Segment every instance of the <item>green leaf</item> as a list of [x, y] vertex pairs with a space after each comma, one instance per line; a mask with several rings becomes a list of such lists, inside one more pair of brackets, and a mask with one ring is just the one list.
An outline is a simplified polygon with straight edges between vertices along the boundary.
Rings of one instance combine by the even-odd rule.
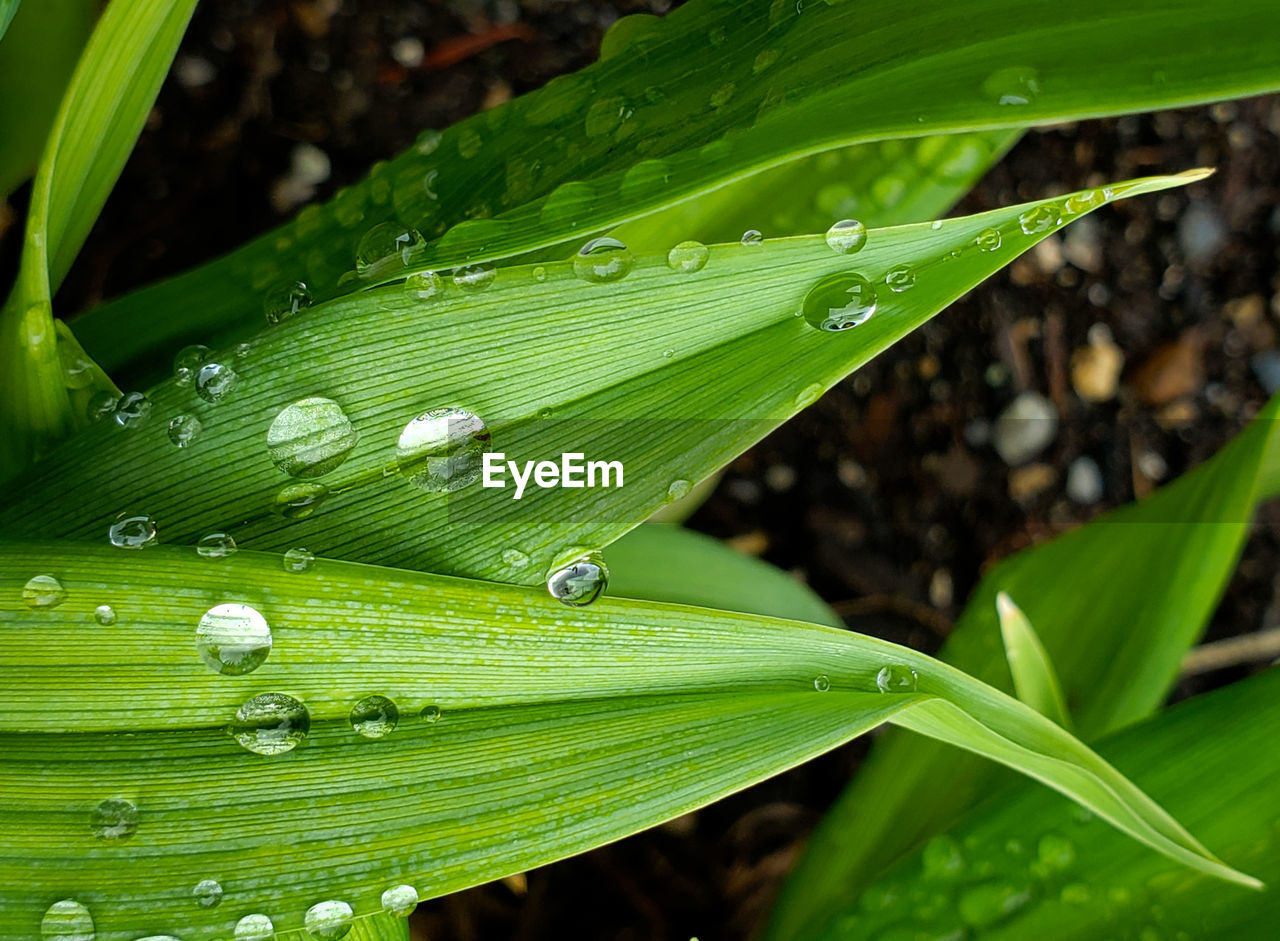
[[774, 566], [736, 551], [710, 537], [675, 526], [659, 524], [640, 525], [609, 546], [604, 555], [610, 570], [609, 593], [615, 597], [660, 601], [805, 621], [843, 628], [843, 621], [805, 584]]
[[4, 36], [19, 7], [20, 0], [0, 0], [0, 40]]
[[[845, 941], [889, 937], [947, 937], [949, 932], [980, 930], [991, 941], [1021, 941], [1028, 938], [1097, 941], [1125, 937], [1186, 937], [1270, 941], [1280, 914], [1280, 848], [1275, 822], [1280, 819], [1280, 751], [1274, 747], [1274, 730], [1280, 722], [1280, 672], [1274, 669], [1183, 704], [1101, 742], [1098, 751], [1137, 781], [1170, 810], [1267, 881], [1268, 889], [1260, 894], [1226, 886], [1141, 851], [1100, 821], [1090, 821], [1066, 801], [1021, 783], [967, 815], [959, 825], [899, 863], [865, 892], [867, 901], [825, 932], [805, 935], [813, 941], [836, 937]], [[1011, 900], [1008, 912], [991, 905], [991, 900]]]
[[[377, 912], [386, 888], [406, 883], [428, 898], [580, 852], [703, 805], [838, 745], [888, 720], [1025, 770], [1150, 846], [1202, 872], [1250, 886], [1255, 882], [1217, 860], [1164, 812], [1067, 732], [1012, 698], [907, 648], [816, 625], [654, 603], [603, 600], [586, 609], [563, 608], [539, 591], [319, 560], [307, 571], [286, 571], [279, 556], [242, 551], [215, 560], [166, 546], [132, 553], [102, 545], [0, 544], [0, 806], [9, 825], [0, 832], [0, 934], [31, 933], [52, 899], [73, 898], [90, 908], [99, 941], [178, 932], [187, 941], [223, 938], [245, 912], [266, 913], [278, 931], [294, 937], [308, 908], [324, 899], [345, 902], [360, 916]], [[192, 886], [215, 878], [225, 894], [215, 909], [192, 904]], [[265, 693], [296, 711], [255, 719], [243, 707]], [[264, 753], [296, 739], [305, 709], [309, 734], [290, 751]], [[201, 636], [196, 625], [222, 604], [214, 619]], [[246, 603], [266, 621], [253, 630]]]
[[[1159, 707], [1178, 672], [1180, 660], [1199, 635], [1222, 594], [1248, 532], [1252, 509], [1265, 494], [1260, 483], [1276, 473], [1279, 397], [1274, 398], [1247, 429], [1213, 459], [1136, 504], [1105, 514], [1086, 526], [1001, 562], [983, 579], [939, 657], [996, 687], [1010, 688], [1009, 672], [1001, 647], [994, 599], [1001, 590], [1021, 599], [1056, 669], [1078, 733], [1088, 741], [1150, 715]], [[845, 915], [869, 883], [892, 862], [950, 825], [957, 815], [999, 786], [1000, 778], [978, 764], [900, 735], [881, 738], [854, 780], [822, 822], [780, 896], [767, 938], [810, 938]]]
[[1071, 719], [1051, 661], [1031, 623], [1006, 592], [1001, 591], [996, 595], [996, 605], [1002, 639], [1015, 690], [1019, 699], [1065, 728], [1071, 728]]
[[[109, 367], [182, 336], [206, 340], [223, 326], [251, 324], [272, 284], [302, 279], [318, 297], [331, 297], [353, 262], [358, 242], [373, 224], [390, 220], [417, 228], [428, 242], [419, 263], [438, 270], [523, 253], [583, 238], [806, 155], [861, 142], [959, 132], [1007, 129], [1254, 94], [1280, 87], [1272, 39], [1280, 30], [1280, 11], [1272, 0], [1249, 0], [1214, 6], [1183, 0], [1141, 0], [1118, 10], [1111, 0], [1080, 0], [1066, 18], [1056, 6], [1009, 0], [966, 0], [914, 12], [897, 0], [805, 4], [694, 0], [660, 20], [625, 25], [598, 64], [420, 141], [418, 146], [374, 170], [368, 180], [225, 258], [110, 305], [83, 319], [79, 334], [88, 351]], [[173, 311], [191, 312], [173, 330]], [[672, 230], [671, 245], [689, 236]]]
[[[572, 547], [604, 547], [817, 398], [825, 390], [1066, 221], [1109, 199], [1159, 190], [1203, 177], [1195, 172], [1141, 180], [943, 222], [874, 230], [857, 254], [840, 254], [816, 236], [710, 247], [707, 264], [697, 272], [672, 271], [665, 256], [640, 258], [623, 280], [597, 284], [575, 278], [573, 263], [501, 268], [488, 288], [467, 290], [450, 280], [434, 298], [421, 300], [421, 284], [386, 285], [326, 302], [263, 332], [244, 355], [214, 357], [242, 378], [222, 403], [210, 403], [171, 380], [150, 391], [155, 411], [149, 423], [126, 429], [105, 421], [68, 442], [24, 480], [13, 503], [0, 510], [0, 530], [36, 538], [67, 535], [100, 540], [117, 514], [129, 508], [155, 516], [168, 542], [191, 543], [210, 531], [230, 531], [247, 547], [282, 550], [299, 543], [327, 556], [537, 585]], [[521, 463], [575, 453], [625, 465], [624, 486], [607, 489], [534, 489], [515, 501], [512, 487], [425, 494], [410, 484], [396, 454], [397, 440], [413, 417], [443, 407], [464, 408], [486, 422], [493, 450]], [[293, 481], [274, 465], [266, 446], [268, 428], [286, 405], [320, 396], [338, 404], [352, 425], [310, 429], [322, 440], [334, 433], [336, 461], [299, 472], [325, 476]], [[798, 316], [810, 288], [856, 274], [877, 288], [876, 314], [854, 330], [828, 334]], [[319, 488], [329, 495], [305, 519], [283, 519], [278, 504], [284, 486]], [[173, 448], [166, 427], [182, 414], [197, 417], [205, 432], [190, 448]], [[898, 293], [884, 282], [894, 269], [914, 271], [914, 285]]]

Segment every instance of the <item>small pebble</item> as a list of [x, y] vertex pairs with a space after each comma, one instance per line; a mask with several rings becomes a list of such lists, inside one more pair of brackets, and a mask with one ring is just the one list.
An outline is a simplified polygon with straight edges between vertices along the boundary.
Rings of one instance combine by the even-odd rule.
[[1280, 352], [1273, 350], [1256, 353], [1250, 360], [1251, 369], [1268, 395], [1275, 394], [1280, 388]]
[[1034, 392], [1024, 392], [1016, 397], [999, 416], [995, 424], [992, 442], [995, 449], [1005, 463], [1014, 466], [1025, 464], [1045, 450], [1055, 438], [1058, 426], [1058, 414], [1052, 403], [1046, 397]]
[[1178, 340], [1158, 347], [1135, 371], [1132, 378], [1132, 385], [1137, 397], [1146, 405], [1159, 406], [1197, 393], [1205, 381], [1202, 343], [1198, 330], [1186, 330]]
[[1024, 504], [1029, 502], [1052, 486], [1057, 478], [1057, 471], [1049, 465], [1041, 463], [1035, 463], [1016, 468], [1010, 471], [1008, 485], [1009, 496], [1016, 501]]
[[1202, 264], [1211, 261], [1219, 252], [1227, 239], [1227, 228], [1216, 208], [1210, 203], [1194, 203], [1183, 215], [1179, 221], [1177, 235], [1180, 246], [1188, 262], [1195, 264]]
[[1108, 401], [1115, 396], [1124, 363], [1124, 354], [1113, 340], [1109, 329], [1103, 324], [1095, 324], [1090, 330], [1088, 336], [1089, 344], [1073, 352], [1071, 360], [1071, 379], [1073, 387], [1083, 401], [1096, 403]]
[[1137, 469], [1147, 479], [1154, 482], [1158, 482], [1164, 479], [1168, 472], [1167, 462], [1159, 453], [1148, 449], [1137, 458]]
[[1082, 506], [1090, 506], [1101, 500], [1104, 494], [1104, 483], [1101, 471], [1096, 461], [1088, 456], [1081, 456], [1073, 461], [1068, 468], [1065, 488], [1068, 497], [1075, 503]]

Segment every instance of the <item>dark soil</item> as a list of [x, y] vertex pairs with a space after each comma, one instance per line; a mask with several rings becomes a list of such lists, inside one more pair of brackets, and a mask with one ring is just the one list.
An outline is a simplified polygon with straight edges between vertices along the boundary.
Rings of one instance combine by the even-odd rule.
[[[958, 208], [974, 212], [1118, 178], [1203, 166], [1219, 168], [1206, 183], [1105, 208], [1081, 233], [1056, 236], [848, 380], [730, 467], [721, 487], [690, 523], [799, 574], [846, 615], [851, 628], [934, 651], [987, 564], [1140, 494], [1212, 455], [1267, 399], [1249, 358], [1276, 346], [1280, 228], [1280, 98], [1270, 97], [1217, 106], [1067, 126], [1028, 135]], [[370, 164], [407, 146], [423, 127], [439, 127], [593, 61], [603, 28], [624, 12], [664, 12], [664, 1], [464, 0], [436, 3], [395, 0], [343, 0], [223, 0], [202, 4], [151, 121], [59, 301], [71, 311], [207, 259], [284, 220], [271, 195], [301, 141], [321, 148], [333, 165], [317, 199], [360, 177]], [[745, 937], [758, 923], [803, 838], [855, 768], [866, 745], [857, 743], [698, 813], [584, 856], [423, 905], [414, 919], [418, 936], [435, 939], [712, 939]], [[1217, 639], [1279, 624], [1280, 508], [1265, 510], [1208, 634]], [[1015, 395], [1030, 389], [1049, 397], [1063, 417], [1058, 434], [1033, 471], [1012, 471], [982, 439], [983, 429]], [[1119, 390], [1109, 401], [1088, 405], [1073, 392], [1070, 359], [1098, 323], [1107, 325], [1127, 364]], [[1084, 507], [1065, 496], [1066, 469], [1082, 454], [1097, 462], [1104, 486], [1098, 503]], [[1179, 697], [1238, 678], [1258, 666], [1245, 664], [1181, 683]], [[427, 66], [411, 68], [414, 38], [421, 42]]]

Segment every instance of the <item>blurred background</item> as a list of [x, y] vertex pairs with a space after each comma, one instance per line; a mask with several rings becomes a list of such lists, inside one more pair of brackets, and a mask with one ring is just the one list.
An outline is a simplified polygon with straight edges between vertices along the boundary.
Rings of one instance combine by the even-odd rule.
[[[1111, 205], [1049, 238], [731, 464], [714, 494], [688, 523], [807, 580], [853, 629], [934, 652], [987, 564], [1147, 492], [1215, 453], [1280, 386], [1280, 96], [1060, 127], [1029, 133], [954, 211], [965, 214], [1132, 176], [1214, 166], [1218, 174], [1194, 186]], [[424, 127], [442, 127], [595, 61], [602, 32], [622, 14], [667, 12], [666, 0], [416, 0], [222, 0], [202, 3], [136, 150], [57, 302], [64, 315], [216, 256], [363, 176], [372, 163], [407, 147]], [[414, 936], [434, 939], [712, 939], [749, 937], [809, 830], [855, 770], [867, 744], [859, 742], [704, 810], [581, 857], [420, 906]], [[1264, 507], [1207, 640], [1280, 628], [1280, 506]], [[1260, 667], [1248, 657], [1228, 657], [1225, 667], [1188, 670], [1175, 695], [1180, 698], [1238, 678]], [[0, 208], [0, 266], [13, 266], [26, 187]], [[998, 421], [1002, 415], [1039, 416], [1037, 421]]]

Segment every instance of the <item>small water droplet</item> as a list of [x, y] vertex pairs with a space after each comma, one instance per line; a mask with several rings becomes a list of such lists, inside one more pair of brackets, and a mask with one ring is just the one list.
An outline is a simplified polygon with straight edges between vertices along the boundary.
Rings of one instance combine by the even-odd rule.
[[741, 244], [745, 246], [757, 246], [763, 244], [763, 236], [760, 231], [753, 229], [748, 229], [741, 235]]
[[998, 250], [1002, 244], [1002, 236], [999, 230], [994, 228], [988, 228], [979, 233], [975, 239], [975, 243], [979, 249], [985, 252], [990, 252]]
[[909, 267], [904, 265], [894, 267], [886, 274], [885, 283], [894, 293], [902, 293], [913, 287], [915, 283], [915, 272]]
[[823, 390], [821, 384], [814, 383], [806, 386], [798, 393], [795, 399], [795, 403], [798, 408], [805, 408], [811, 405], [821, 397]]
[[994, 72], [983, 82], [982, 91], [987, 98], [1005, 106], [1024, 106], [1030, 104], [1040, 94], [1039, 74], [1035, 69], [1026, 67], [1011, 67], [1000, 69]]
[[827, 332], [840, 332], [865, 323], [874, 315], [877, 307], [877, 298], [875, 288], [864, 276], [854, 273], [841, 273], [823, 278], [814, 285], [805, 296], [802, 306], [803, 317], [810, 325]]
[[530, 557], [519, 549], [509, 548], [502, 551], [502, 558], [504, 563], [514, 568], [522, 568], [528, 565], [530, 561]]
[[1057, 206], [1051, 203], [1036, 205], [1025, 211], [1018, 216], [1018, 222], [1022, 232], [1027, 235], [1039, 234], [1052, 228], [1058, 223], [1060, 216]]
[[203, 429], [202, 423], [195, 415], [178, 415], [170, 421], [168, 427], [168, 437], [172, 444], [179, 448], [189, 447], [200, 435]]
[[239, 378], [235, 371], [225, 364], [214, 362], [207, 362], [196, 373], [194, 383], [197, 394], [206, 401], [216, 404], [221, 402], [235, 389]]
[[418, 271], [408, 275], [405, 281], [405, 291], [413, 298], [419, 300], [428, 300], [440, 297], [444, 291], [444, 279], [435, 271]]
[[247, 357], [252, 350], [252, 345], [247, 342], [242, 342], [235, 347], [232, 354], [238, 358]]
[[662, 351], [663, 358], [669, 359], [673, 358], [675, 354], [675, 350], [671, 348], [667, 348]]
[[433, 129], [425, 129], [418, 137], [414, 146], [417, 151], [420, 155], [427, 156], [431, 154], [438, 148], [443, 136], [439, 130]]
[[113, 417], [118, 426], [125, 429], [137, 427], [145, 423], [152, 411], [152, 404], [146, 396], [139, 392], [130, 392], [120, 396], [113, 409]]
[[1050, 832], [1043, 835], [1037, 843], [1037, 855], [1040, 862], [1052, 872], [1061, 872], [1067, 870], [1076, 862], [1076, 849], [1072, 841], [1062, 834], [1054, 832]]
[[279, 285], [268, 292], [264, 298], [264, 315], [269, 324], [278, 324], [292, 317], [312, 304], [313, 298], [308, 286], [303, 281], [294, 281]]
[[860, 221], [852, 219], [843, 219], [833, 224], [828, 230], [825, 236], [826, 242], [830, 248], [840, 254], [853, 254], [863, 248], [866, 243], [868, 234], [865, 224]]
[[632, 270], [634, 258], [624, 244], [616, 239], [605, 237], [600, 237], [589, 241], [580, 248], [573, 260], [574, 273], [582, 280], [595, 283], [605, 283], [622, 279]]
[[136, 806], [130, 801], [120, 798], [110, 798], [101, 801], [90, 814], [90, 826], [96, 838], [106, 841], [123, 841], [133, 836], [139, 826], [139, 814]]
[[270, 918], [264, 914], [255, 914], [244, 915], [237, 923], [234, 930], [235, 941], [266, 941], [274, 936], [274, 926]]
[[468, 292], [478, 292], [488, 287], [496, 280], [497, 272], [495, 267], [486, 263], [478, 263], [461, 267], [454, 270], [453, 275], [454, 283], [461, 289]]
[[310, 715], [304, 704], [293, 697], [283, 693], [265, 693], [255, 696], [241, 705], [228, 729], [229, 734], [244, 748], [256, 754], [270, 756], [282, 754], [295, 748], [306, 736], [310, 729]]
[[31, 608], [52, 608], [62, 603], [65, 599], [65, 590], [59, 581], [53, 575], [38, 575], [29, 579], [26, 583], [23, 590], [23, 598]]
[[448, 407], [428, 410], [407, 423], [398, 440], [396, 452], [398, 472], [419, 489], [428, 492], [454, 492], [479, 480], [483, 452], [489, 451], [490, 435], [484, 422], [476, 415], [462, 408]]
[[109, 626], [115, 624], [117, 620], [117, 613], [110, 605], [104, 604], [96, 607], [94, 613], [94, 618], [96, 623], [102, 626]]
[[877, 672], [875, 680], [878, 690], [882, 693], [892, 693], [913, 692], [917, 690], [918, 679], [917, 672], [908, 666], [899, 664], [891, 664], [883, 667]]
[[369, 229], [359, 241], [356, 254], [356, 272], [363, 277], [380, 271], [408, 266], [414, 258], [426, 245], [424, 238], [416, 229], [403, 227], [394, 222], [383, 222]]
[[604, 592], [608, 579], [608, 569], [599, 553], [589, 553], [553, 569], [547, 576], [547, 588], [552, 597], [567, 605], [578, 607], [590, 604]]
[[41, 934], [43, 941], [95, 941], [95, 927], [90, 913], [86, 906], [73, 899], [64, 899], [51, 904], [41, 920]]
[[237, 602], [228, 602], [211, 607], [200, 619], [196, 628], [196, 649], [204, 663], [216, 672], [229, 675], [243, 675], [257, 669], [267, 658], [271, 650], [272, 638], [270, 627], [261, 613], [249, 605]]
[[1082, 213], [1102, 205], [1106, 201], [1101, 190], [1093, 189], [1073, 194], [1066, 199], [1065, 204], [1066, 211], [1071, 214], [1077, 214]]
[[818, 674], [813, 680], [813, 686], [816, 691], [821, 692], [826, 692], [830, 690], [831, 684], [828, 676], [824, 674]]
[[548, 276], [547, 269], [543, 266], [539, 265], [534, 267], [531, 272], [531, 276], [535, 282], [542, 283], [546, 281]]
[[209, 347], [201, 345], [190, 345], [181, 349], [175, 357], [174, 362], [174, 378], [177, 384], [186, 385], [190, 383], [198, 370], [207, 360], [211, 352]]
[[415, 909], [419, 900], [418, 892], [413, 886], [401, 884], [387, 889], [381, 894], [381, 903], [385, 912], [397, 917], [408, 917]]
[[315, 565], [315, 554], [304, 548], [296, 547], [288, 550], [282, 555], [282, 564], [285, 571], [293, 573], [304, 573], [310, 571]]
[[311, 478], [330, 473], [344, 462], [359, 441], [359, 435], [339, 404], [324, 397], [309, 397], [288, 405], [277, 414], [268, 428], [266, 439], [270, 460], [283, 472], [297, 478]]
[[126, 512], [118, 515], [115, 522], [108, 527], [108, 537], [111, 544], [117, 548], [130, 549], [142, 549], [155, 544], [158, 538], [158, 528], [155, 520], [144, 514], [134, 514]]
[[198, 554], [202, 557], [212, 559], [221, 559], [226, 558], [237, 551], [237, 545], [233, 537], [227, 533], [215, 532], [206, 535], [199, 540], [196, 547]]
[[350, 905], [343, 901], [329, 900], [312, 905], [305, 913], [304, 922], [307, 931], [318, 941], [337, 941], [345, 936], [351, 929], [353, 913]]
[[433, 704], [423, 708], [420, 714], [421, 718], [429, 723], [433, 724], [439, 721], [441, 717], [441, 710], [439, 706]]
[[399, 720], [399, 711], [394, 702], [386, 696], [373, 695], [362, 698], [353, 705], [348, 718], [353, 730], [365, 738], [374, 739], [382, 738], [395, 730]]
[[668, 266], [673, 270], [684, 273], [691, 273], [699, 271], [706, 265], [710, 254], [709, 249], [701, 242], [694, 240], [687, 240], [677, 244], [668, 253]]
[[328, 487], [316, 482], [299, 482], [286, 485], [276, 495], [275, 502], [277, 511], [286, 519], [303, 519], [313, 514], [329, 495]]
[[193, 887], [192, 894], [198, 905], [203, 908], [214, 908], [221, 902], [223, 894], [223, 887], [215, 879], [203, 879]]
[[935, 231], [940, 230], [942, 226], [942, 220], [934, 220], [930, 225], [930, 230]]
[[666, 495], [668, 502], [673, 502], [681, 499], [687, 495], [692, 488], [691, 481], [684, 479], [676, 479], [671, 482], [667, 489]]

